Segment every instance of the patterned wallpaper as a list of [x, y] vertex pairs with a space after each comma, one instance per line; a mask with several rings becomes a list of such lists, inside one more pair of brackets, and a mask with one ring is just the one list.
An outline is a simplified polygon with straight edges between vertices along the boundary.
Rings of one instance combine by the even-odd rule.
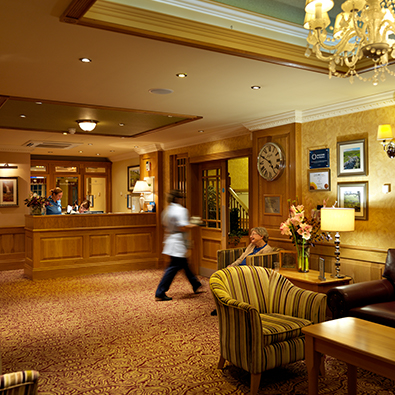
[[[325, 198], [330, 206], [337, 200], [337, 182], [368, 181], [368, 220], [357, 220], [355, 224], [355, 232], [341, 234], [341, 242], [345, 244], [383, 249], [394, 247], [395, 243], [395, 230], [392, 225], [391, 216], [395, 208], [395, 159], [389, 159], [377, 138], [377, 129], [379, 124], [391, 123], [395, 115], [395, 107], [387, 107], [306, 123], [302, 125], [302, 173], [303, 202], [309, 210], [322, 203]], [[337, 177], [337, 142], [359, 139], [367, 139], [368, 165], [368, 172], [366, 176], [343, 177]], [[309, 149], [330, 148], [331, 192], [310, 192], [308, 187]], [[382, 193], [382, 184], [391, 184], [391, 192], [387, 194]]]

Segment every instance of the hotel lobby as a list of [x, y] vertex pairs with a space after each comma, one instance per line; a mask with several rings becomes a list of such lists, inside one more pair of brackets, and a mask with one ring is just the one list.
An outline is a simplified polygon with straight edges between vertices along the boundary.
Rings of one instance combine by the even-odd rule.
[[[91, 289], [111, 292], [111, 301], [119, 315], [130, 300], [127, 295], [143, 301], [146, 291], [127, 286], [128, 272], [140, 272], [147, 287], [155, 286], [168, 260], [161, 252], [164, 233], [160, 215], [167, 205], [166, 196], [171, 189], [181, 189], [189, 215], [203, 219], [203, 225], [189, 233], [191, 244], [190, 265], [203, 282], [205, 291], [200, 308], [198, 295], [182, 298], [186, 286], [178, 276], [174, 295], [185, 321], [199, 330], [186, 317], [189, 302], [197, 309], [194, 318], [207, 324], [210, 339], [218, 340], [218, 321], [208, 315], [215, 306], [209, 288], [209, 278], [217, 269], [217, 251], [233, 247], [230, 200], [234, 198], [245, 215], [237, 224], [243, 230], [237, 247], [248, 246], [248, 229], [259, 226], [267, 228], [270, 246], [296, 254], [293, 240], [281, 233], [280, 226], [289, 217], [289, 201], [295, 200], [304, 205], [306, 217], [321, 206], [347, 207], [350, 192], [359, 195], [353, 231], [341, 232], [340, 273], [356, 284], [381, 279], [394, 232], [388, 222], [395, 207], [393, 179], [395, 163], [378, 136], [379, 125], [395, 125], [395, 77], [388, 73], [375, 84], [373, 65], [365, 58], [357, 68], [361, 79], [329, 77], [328, 63], [313, 54], [306, 58], [305, 0], [277, 0], [268, 2], [192, 0], [183, 2], [147, 0], [25, 0], [0, 4], [2, 46], [0, 62], [1, 87], [0, 92], [0, 183], [0, 282], [7, 290], [7, 305], [14, 312], [20, 298], [25, 313], [35, 297], [35, 287], [43, 287], [42, 302], [51, 296], [67, 304], [67, 293], [78, 298], [77, 285], [81, 280], [83, 301], [89, 301]], [[42, 181], [46, 197], [55, 186], [66, 185], [62, 216], [33, 216], [24, 202]], [[328, 277], [337, 271], [333, 230], [331, 240], [319, 240], [310, 250], [310, 271], [318, 271], [321, 257]], [[0, 344], [3, 374], [22, 367], [28, 356], [18, 354], [17, 362], [8, 354], [14, 345], [10, 338], [28, 334], [4, 327], [7, 355]], [[272, 179], [266, 175], [259, 158], [267, 145], [278, 146], [282, 157], [281, 171]], [[138, 378], [132, 378], [125, 392], [118, 386], [114, 393], [202, 393], [209, 389], [169, 386], [168, 392], [155, 388], [137, 389]], [[211, 389], [216, 393], [216, 374], [218, 346], [205, 345], [198, 366], [209, 360]], [[229, 368], [225, 382], [228, 393], [244, 393], [249, 388], [249, 377], [237, 383], [238, 372]], [[165, 307], [158, 307], [151, 291], [150, 309], [138, 310], [145, 326], [166, 314]], [[67, 215], [67, 205], [91, 198], [92, 210], [103, 214]], [[69, 342], [58, 348], [66, 354], [73, 328], [82, 336], [89, 333], [79, 329], [90, 320], [85, 317], [66, 330]], [[52, 393], [48, 371], [30, 365], [25, 368], [41, 371], [43, 393]], [[358, 150], [358, 171], [350, 170], [345, 162], [349, 151]], [[102, 350], [118, 356], [116, 371], [122, 371], [122, 351], [117, 336], [115, 349]], [[95, 326], [102, 312], [124, 335], [128, 328], [103, 311], [95, 311]], [[181, 336], [160, 326], [149, 335], [163, 337], [170, 332], [182, 344]], [[147, 180], [148, 192], [134, 192], [136, 180]], [[100, 384], [92, 379], [91, 386], [73, 389], [79, 395]], [[48, 334], [48, 342], [60, 342], [61, 331]], [[109, 281], [111, 290], [94, 282], [102, 275]], [[177, 315], [174, 306], [164, 320], [168, 326]], [[67, 392], [67, 374], [72, 371], [72, 362], [62, 380], [61, 390]], [[128, 290], [125, 294], [113, 292], [118, 280]], [[90, 132], [82, 129], [79, 121], [94, 121]], [[175, 371], [166, 354], [168, 382]], [[106, 326], [103, 341], [111, 341], [111, 333]], [[45, 341], [35, 328], [34, 332], [44, 349]], [[13, 195], [8, 200], [6, 186], [12, 185]], [[347, 72], [346, 66], [338, 64], [340, 76]], [[93, 367], [85, 349], [86, 367]], [[336, 1], [332, 14], [342, 11]], [[329, 365], [339, 367], [334, 359], [327, 359]], [[214, 209], [209, 205], [211, 196], [215, 199]], [[387, 69], [395, 72], [392, 59]], [[298, 364], [294, 371], [299, 374], [303, 368]], [[62, 291], [56, 297], [56, 283]], [[112, 393], [108, 386], [100, 393]], [[74, 347], [73, 364], [78, 358]], [[314, 158], [325, 155], [321, 163]], [[36, 325], [45, 325], [39, 317]], [[262, 384], [258, 393], [266, 393]], [[126, 316], [134, 322], [133, 313]]]

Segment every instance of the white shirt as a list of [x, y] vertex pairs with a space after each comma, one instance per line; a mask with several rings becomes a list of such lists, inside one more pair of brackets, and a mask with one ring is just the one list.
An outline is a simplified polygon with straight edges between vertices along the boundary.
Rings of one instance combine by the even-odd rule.
[[186, 241], [185, 243], [184, 233], [180, 231], [180, 228], [185, 226], [189, 224], [189, 214], [188, 210], [181, 205], [176, 203], [171, 203], [168, 207], [162, 214], [162, 222], [165, 227], [165, 234], [163, 254], [176, 257], [185, 257], [187, 252]]

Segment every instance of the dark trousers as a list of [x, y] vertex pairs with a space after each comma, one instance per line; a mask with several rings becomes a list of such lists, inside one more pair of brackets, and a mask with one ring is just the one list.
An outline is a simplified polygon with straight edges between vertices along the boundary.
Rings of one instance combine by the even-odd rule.
[[192, 286], [194, 291], [198, 288], [201, 284], [189, 268], [187, 258], [175, 257], [171, 256], [171, 261], [169, 266], [166, 270], [157, 288], [155, 295], [157, 297], [161, 297], [168, 291], [173, 280], [176, 275], [179, 271], [183, 269], [189, 281]]

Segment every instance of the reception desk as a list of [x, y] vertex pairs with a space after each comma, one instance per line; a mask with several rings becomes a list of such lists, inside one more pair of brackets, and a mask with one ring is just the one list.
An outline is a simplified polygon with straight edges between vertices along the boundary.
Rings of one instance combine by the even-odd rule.
[[94, 214], [37, 216], [25, 215], [25, 259], [24, 274], [31, 279], [39, 279], [107, 272], [133, 270], [157, 267], [159, 259], [157, 226], [155, 213], [122, 214]]

